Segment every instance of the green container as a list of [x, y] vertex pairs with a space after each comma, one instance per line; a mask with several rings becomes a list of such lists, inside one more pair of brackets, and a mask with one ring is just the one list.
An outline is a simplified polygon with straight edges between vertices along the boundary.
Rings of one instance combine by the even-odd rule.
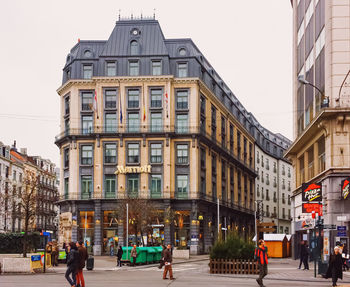
[[148, 264], [152, 263], [156, 261], [156, 257], [157, 251], [156, 249], [152, 247], [148, 247], [147, 250], [147, 262]]
[[[145, 247], [138, 247], [136, 248], [137, 252], [136, 264], [146, 264], [147, 262], [147, 248]], [[122, 247], [123, 251], [122, 260], [126, 260], [131, 262], [131, 253], [132, 247]]]
[[138, 254], [137, 258], [136, 263], [147, 264], [148, 262], [148, 247], [139, 247], [138, 250]]
[[154, 247], [152, 248], [156, 250], [155, 257], [155, 261], [158, 262], [160, 261], [162, 257], [162, 253], [163, 249], [162, 246], [156, 246], [158, 247]]

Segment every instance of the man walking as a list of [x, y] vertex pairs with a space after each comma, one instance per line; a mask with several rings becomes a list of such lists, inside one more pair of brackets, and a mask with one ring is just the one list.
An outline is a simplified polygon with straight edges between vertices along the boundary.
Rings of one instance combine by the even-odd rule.
[[299, 256], [300, 254], [300, 259], [299, 268], [297, 269], [301, 269], [301, 267], [304, 261], [304, 256], [306, 252], [305, 247], [304, 241], [302, 240], [300, 244], [300, 251]]
[[260, 287], [264, 287], [263, 282], [263, 278], [267, 275], [268, 271], [267, 267], [268, 263], [267, 253], [266, 251], [265, 244], [264, 240], [260, 239], [258, 242], [258, 248], [255, 249], [255, 254], [254, 256], [257, 262], [258, 262], [259, 272], [259, 278], [257, 279], [256, 280]]
[[172, 259], [171, 248], [171, 244], [167, 245], [167, 249], [164, 250], [164, 264], [165, 268], [163, 274], [163, 279], [169, 279], [166, 277], [168, 272], [169, 272], [170, 280], [174, 280], [172, 269]]
[[80, 241], [76, 243], [77, 249], [78, 247], [79, 260], [79, 264], [77, 272], [76, 280], [77, 282], [77, 286], [84, 287], [85, 287], [85, 283], [83, 275], [83, 268], [85, 267], [85, 263], [88, 258], [88, 254], [86, 249], [84, 246], [83, 241]]

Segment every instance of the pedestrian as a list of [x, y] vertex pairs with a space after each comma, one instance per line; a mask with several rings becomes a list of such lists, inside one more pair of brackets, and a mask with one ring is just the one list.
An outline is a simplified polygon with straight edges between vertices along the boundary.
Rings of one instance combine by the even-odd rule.
[[77, 249], [78, 247], [79, 261], [79, 265], [78, 267], [76, 279], [77, 287], [85, 287], [85, 283], [83, 274], [83, 270], [85, 266], [86, 261], [88, 258], [88, 254], [86, 249], [84, 246], [83, 241], [79, 241], [76, 243]]
[[58, 262], [59, 250], [58, 245], [56, 241], [54, 241], [52, 245], [52, 247], [51, 262], [52, 266], [58, 266]]
[[268, 267], [267, 269], [268, 262], [268, 258], [264, 240], [260, 239], [258, 242], [258, 248], [255, 249], [254, 259], [258, 262], [259, 272], [259, 278], [257, 279], [256, 280], [260, 287], [264, 287], [263, 283], [263, 279], [268, 273]]
[[[52, 243], [51, 241], [47, 243], [46, 248], [46, 253], [49, 254], [49, 258], [51, 259], [47, 260], [47, 264], [50, 264], [52, 267], [52, 261], [53, 263], [52, 256], [52, 252], [53, 250]], [[46, 258], [48, 258], [47, 256]]]
[[338, 246], [337, 245], [334, 249], [334, 254], [331, 255], [329, 261], [329, 265], [326, 273], [325, 278], [332, 278], [332, 281], [333, 285], [331, 286], [337, 286], [337, 282], [338, 278], [343, 279], [342, 268], [343, 263], [341, 254]]
[[309, 270], [309, 259], [310, 251], [309, 246], [307, 241], [304, 242], [305, 250], [305, 251], [303, 259], [304, 269], [302, 270]]
[[343, 264], [343, 271], [347, 270], [348, 271], [349, 271], [349, 267], [347, 263], [349, 256], [348, 257], [347, 245], [345, 244], [344, 243], [342, 252]]
[[164, 265], [164, 254], [166, 249], [165, 245], [162, 245], [163, 251], [162, 249], [161, 255], [160, 264], [158, 268], [161, 269], [162, 269], [162, 268]]
[[132, 261], [132, 266], [135, 266], [136, 264], [137, 252], [136, 245], [134, 245], [132, 249], [130, 254]]
[[76, 287], [76, 277], [79, 265], [79, 254], [75, 243], [74, 242], [70, 242], [68, 248], [69, 254], [68, 252], [67, 265], [67, 269], [65, 275], [65, 277], [69, 283], [72, 287]]
[[122, 267], [122, 263], [121, 263], [123, 252], [122, 247], [120, 244], [118, 247], [116, 257], [117, 255], [117, 267]]
[[303, 239], [300, 244], [300, 250], [299, 254], [300, 258], [300, 261], [298, 269], [301, 269], [302, 264], [303, 264], [305, 252], [306, 252], [305, 247]]
[[171, 246], [172, 245], [168, 244], [166, 249], [164, 251], [164, 265], [163, 280], [168, 279], [166, 276], [169, 271], [170, 280], [174, 280], [172, 268], [172, 257]]

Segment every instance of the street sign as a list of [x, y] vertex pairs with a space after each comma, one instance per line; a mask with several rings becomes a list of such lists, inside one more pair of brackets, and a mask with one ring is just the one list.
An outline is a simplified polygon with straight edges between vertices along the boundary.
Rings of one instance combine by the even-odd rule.
[[340, 231], [346, 231], [346, 226], [337, 226], [337, 230]]
[[338, 231], [337, 234], [338, 237], [346, 237], [347, 236], [347, 232], [345, 231]]
[[335, 230], [337, 229], [336, 225], [334, 224], [325, 224], [324, 227], [324, 229]]

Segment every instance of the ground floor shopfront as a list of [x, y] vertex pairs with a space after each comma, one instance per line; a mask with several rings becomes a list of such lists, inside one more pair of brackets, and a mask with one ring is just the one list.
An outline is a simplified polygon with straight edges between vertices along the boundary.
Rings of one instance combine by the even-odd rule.
[[313, 219], [311, 213], [302, 212], [302, 194], [300, 193], [294, 196], [292, 201], [294, 214], [293, 215], [292, 229], [293, 235], [293, 258], [297, 260], [300, 256], [300, 241], [307, 240], [312, 253], [313, 248], [317, 245], [320, 251], [320, 259], [327, 262], [333, 251], [334, 247], [340, 243], [346, 245], [347, 254], [349, 254], [350, 204], [350, 197], [344, 197], [343, 183], [345, 179], [349, 178], [347, 173], [342, 174], [332, 174], [325, 176], [317, 182], [322, 186], [322, 211], [320, 217], [318, 213]]
[[[166, 199], [152, 200], [152, 204], [157, 210], [158, 215], [153, 218], [143, 232], [133, 230], [132, 222], [133, 218], [129, 218], [128, 235], [124, 216], [120, 214], [120, 204], [123, 204], [123, 200], [102, 199], [104, 200], [69, 200], [60, 202], [60, 211], [62, 224], [60, 224], [60, 242], [84, 240], [90, 251], [96, 255], [109, 254], [114, 251], [117, 245], [127, 246], [125, 244], [152, 245], [171, 244], [176, 247], [188, 248], [191, 254], [197, 254], [208, 253], [217, 236], [218, 226], [217, 205], [212, 202], [201, 200], [172, 200]], [[238, 209], [220, 205], [219, 215], [219, 230], [222, 230], [222, 235], [231, 230], [235, 230], [245, 237], [254, 236], [254, 216], [253, 211]], [[71, 229], [69, 227], [71, 221]]]

